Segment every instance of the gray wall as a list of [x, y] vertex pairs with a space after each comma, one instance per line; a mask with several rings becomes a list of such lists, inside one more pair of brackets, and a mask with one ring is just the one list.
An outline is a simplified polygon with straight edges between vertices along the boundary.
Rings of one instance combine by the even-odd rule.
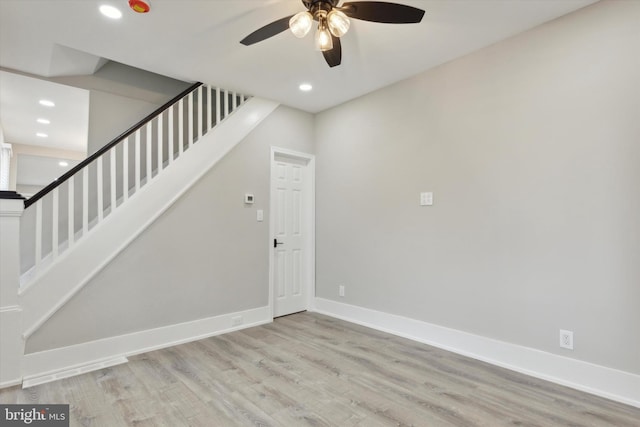
[[[640, 342], [637, 331], [640, 320], [640, 77], [640, 1], [601, 2], [521, 35], [320, 114], [316, 120], [317, 172], [317, 296], [404, 316], [640, 374]], [[558, 337], [560, 328], [574, 331], [575, 351], [560, 351]], [[419, 207], [420, 191], [434, 191], [435, 206]], [[346, 286], [346, 297], [338, 298], [338, 285]]]
[[62, 77], [57, 80], [90, 90], [90, 103], [89, 126], [87, 153], [90, 155], [147, 116], [163, 104], [187, 88], [191, 84], [115, 62], [109, 62], [92, 75], [88, 76]]
[[[286, 107], [279, 107], [226, 157], [102, 271], [79, 293], [27, 341], [27, 352], [34, 352], [149, 329], [268, 305], [269, 205], [270, 145], [313, 153], [314, 116]], [[243, 202], [246, 192], [254, 192], [256, 204], [247, 208]], [[264, 222], [256, 222], [256, 209], [265, 209]]]
[[[96, 90], [90, 90], [89, 113], [89, 128], [88, 137], [87, 154], [90, 155], [120, 135], [134, 125], [157, 109], [162, 103], [154, 103], [110, 93]], [[165, 102], [172, 98], [169, 96]], [[177, 91], [174, 95], [176, 95], [181, 91]]]

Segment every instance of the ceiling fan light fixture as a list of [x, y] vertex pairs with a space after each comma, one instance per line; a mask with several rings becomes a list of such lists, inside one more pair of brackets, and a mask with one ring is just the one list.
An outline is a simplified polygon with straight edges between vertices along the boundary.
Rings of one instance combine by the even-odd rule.
[[346, 34], [350, 27], [350, 21], [347, 16], [341, 11], [333, 9], [329, 12], [327, 16], [327, 20], [329, 29], [332, 34], [337, 37], [341, 37]]
[[290, 19], [289, 23], [289, 27], [291, 31], [295, 36], [299, 38], [303, 38], [311, 29], [313, 22], [313, 16], [308, 11], [304, 11], [296, 14]]
[[316, 50], [323, 51], [328, 51], [333, 49], [333, 42], [331, 32], [327, 29], [325, 18], [320, 17], [319, 21], [320, 21], [315, 37], [315, 42]]
[[314, 21], [318, 21], [317, 30], [315, 36], [315, 48], [321, 52], [329, 67], [334, 67], [340, 65], [342, 60], [342, 46], [341, 37], [349, 31], [351, 19], [378, 23], [395, 24], [407, 24], [418, 23], [422, 21], [425, 11], [415, 7], [387, 1], [347, 1], [343, 3], [342, 0], [301, 0], [307, 10], [293, 15], [289, 15], [264, 25], [243, 38], [240, 43], [246, 47], [270, 38], [290, 29], [296, 37], [304, 37], [314, 25]]

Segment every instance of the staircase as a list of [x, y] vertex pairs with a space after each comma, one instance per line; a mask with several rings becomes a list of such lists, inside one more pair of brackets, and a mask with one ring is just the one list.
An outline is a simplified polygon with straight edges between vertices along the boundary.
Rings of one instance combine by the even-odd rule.
[[22, 310], [23, 340], [31, 335], [168, 208], [277, 107], [276, 103], [197, 83], [174, 99], [25, 202], [25, 207], [20, 226], [20, 255], [21, 271], [19, 297]]

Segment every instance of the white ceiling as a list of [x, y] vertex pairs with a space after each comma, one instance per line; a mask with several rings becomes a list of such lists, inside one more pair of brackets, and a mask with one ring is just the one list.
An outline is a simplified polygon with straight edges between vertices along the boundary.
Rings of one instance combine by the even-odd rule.
[[[421, 24], [398, 25], [378, 24], [353, 20], [350, 31], [342, 38], [343, 58], [341, 67], [329, 68], [319, 52], [314, 51], [312, 36], [297, 40], [289, 31], [247, 48], [239, 43], [242, 38], [267, 23], [303, 10], [301, 0], [150, 0], [151, 13], [138, 15], [129, 9], [125, 0], [0, 0], [0, 66], [45, 76], [81, 74], [95, 66], [101, 57], [187, 81], [199, 81], [270, 99], [311, 112], [318, 112], [471, 52], [592, 3], [597, 0], [395, 0], [427, 11]], [[124, 12], [123, 19], [113, 22], [98, 13], [99, 4], [113, 4]], [[313, 92], [301, 93], [297, 87], [302, 81], [314, 84]]]
[[[5, 141], [13, 143], [80, 152], [86, 152], [89, 120], [89, 91], [8, 72], [0, 71], [0, 120], [4, 131]], [[40, 99], [46, 99], [54, 102], [56, 107], [47, 107], [39, 104]], [[51, 124], [41, 124], [36, 122], [40, 118], [49, 120]], [[36, 133], [43, 133], [49, 136], [45, 138], [38, 137]]]

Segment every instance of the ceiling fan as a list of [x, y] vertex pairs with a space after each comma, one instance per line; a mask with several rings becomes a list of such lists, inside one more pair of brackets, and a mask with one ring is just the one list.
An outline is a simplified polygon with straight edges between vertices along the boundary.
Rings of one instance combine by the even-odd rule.
[[350, 24], [349, 18], [381, 23], [399, 24], [420, 23], [426, 11], [414, 7], [395, 3], [376, 1], [369, 1], [347, 2], [338, 7], [339, 0], [301, 0], [307, 10], [296, 14], [279, 19], [258, 29], [239, 42], [242, 44], [248, 46], [264, 40], [290, 29], [296, 37], [303, 38], [311, 29], [315, 20], [319, 23], [315, 38], [316, 49], [322, 51], [324, 57], [330, 68], [341, 64], [342, 52], [340, 38], [348, 31]]

